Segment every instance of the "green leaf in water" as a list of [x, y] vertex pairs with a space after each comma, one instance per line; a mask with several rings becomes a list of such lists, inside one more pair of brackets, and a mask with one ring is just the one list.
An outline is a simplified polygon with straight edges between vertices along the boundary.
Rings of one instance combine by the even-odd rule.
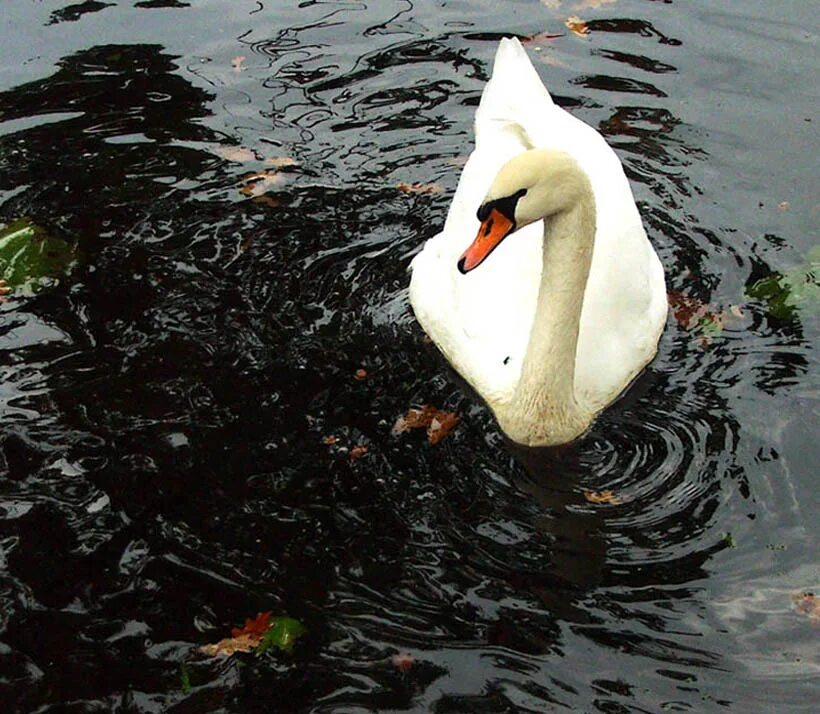
[[731, 548], [736, 548], [736, 542], [733, 536], [730, 532], [726, 532], [722, 540], [725, 546]]
[[793, 317], [798, 309], [807, 309], [815, 311], [820, 307], [820, 285], [817, 278], [820, 273], [820, 244], [812, 248], [805, 264], [784, 273], [775, 273], [759, 280], [746, 288], [747, 295], [764, 303], [771, 316], [780, 319], [787, 319]]
[[185, 664], [182, 664], [180, 668], [180, 673], [181, 687], [182, 691], [186, 694], [190, 693], [191, 689], [191, 685], [189, 672]]
[[270, 627], [265, 633], [256, 649], [256, 654], [260, 655], [269, 650], [274, 648], [278, 648], [286, 652], [291, 652], [296, 639], [301, 636], [306, 632], [306, 628], [296, 619], [285, 616], [270, 618]]
[[15, 292], [19, 291], [25, 294], [34, 294], [56, 284], [60, 278], [69, 273], [78, 260], [78, 250], [76, 244], [49, 236], [45, 230], [26, 219], [19, 219], [9, 224], [0, 231], [0, 278], [4, 279]]

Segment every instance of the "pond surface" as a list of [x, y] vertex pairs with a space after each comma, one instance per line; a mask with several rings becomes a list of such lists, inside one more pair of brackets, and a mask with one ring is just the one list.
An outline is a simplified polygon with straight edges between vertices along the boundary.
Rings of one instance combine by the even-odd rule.
[[[616, 1], [429, 1], [120, 0], [75, 2], [4, 0], [0, 31], [0, 222], [26, 219], [69, 246], [73, 262], [32, 290], [17, 289], [0, 310], [0, 698], [9, 712], [816, 712], [818, 614], [806, 593], [820, 587], [817, 551], [817, 288], [817, 77], [816, 8], [813, 4]], [[622, 159], [666, 274], [673, 307], [658, 357], [625, 399], [607, 411], [580, 442], [558, 453], [525, 452], [505, 442], [488, 410], [461, 386], [414, 322], [407, 300], [408, 264], [422, 242], [440, 229], [472, 138], [472, 118], [500, 36], [540, 34], [527, 48], [557, 102], [605, 134]], [[292, 651], [209, 659], [196, 651], [264, 610], [299, 619], [308, 630]], [[429, 403], [461, 415], [459, 427], [434, 446], [419, 432], [392, 435], [391, 426], [410, 407]], [[571, 13], [586, 19], [591, 34], [577, 37], [563, 25]], [[608, 490], [616, 502], [591, 503], [584, 494]]]

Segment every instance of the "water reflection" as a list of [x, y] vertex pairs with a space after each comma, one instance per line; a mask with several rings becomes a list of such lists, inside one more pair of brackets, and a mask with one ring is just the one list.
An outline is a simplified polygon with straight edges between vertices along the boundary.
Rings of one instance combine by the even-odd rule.
[[[287, 701], [294, 711], [415, 710], [419, 711], [656, 710], [666, 705], [703, 711], [741, 701], [743, 692], [724, 683], [739, 670], [721, 627], [732, 619], [740, 642], [749, 635], [731, 598], [712, 611], [709, 589], [733, 586], [747, 567], [729, 560], [728, 530], [741, 542], [765, 513], [758, 471], [781, 479], [784, 448], [767, 432], [756, 432], [739, 396], [801, 384], [808, 365], [802, 315], [777, 320], [759, 303], [742, 304], [744, 317], [707, 342], [671, 321], [656, 363], [582, 441], [561, 453], [525, 451], [503, 442], [486, 410], [454, 382], [436, 351], [425, 345], [404, 301], [407, 263], [420, 242], [443, 221], [448, 193], [402, 194], [396, 181], [439, 181], [451, 191], [457, 170], [447, 161], [469, 149], [469, 124], [498, 32], [426, 33], [409, 3], [397, 3], [375, 20], [362, 5], [312, 3], [303, 22], [245, 39], [248, 69], [226, 90], [211, 64], [180, 59], [158, 45], [105, 45], [67, 56], [52, 75], [0, 95], [0, 210], [4, 217], [26, 216], [80, 242], [86, 260], [72, 279], [33, 299], [12, 299], [0, 311], [3, 435], [0, 447], [1, 695], [23, 712], [74, 701], [77, 711], [119, 707], [127, 711], [255, 711], [260, 702]], [[701, 138], [676, 114], [664, 76], [676, 72], [676, 42], [646, 20], [597, 20], [593, 32], [612, 35], [561, 102], [584, 114], [620, 150], [675, 289], [722, 308], [741, 300], [742, 286], [773, 271], [761, 249], [696, 215], [699, 186], [689, 176], [708, 155]], [[246, 615], [270, 609], [300, 618], [310, 629], [293, 656], [219, 662], [198, 660], [191, 647], [218, 638]], [[435, 448], [418, 435], [393, 436], [389, 427], [410, 404], [428, 402], [463, 415], [460, 428]], [[265, 171], [271, 157], [294, 160], [256, 197], [239, 192], [247, 173]], [[621, 503], [590, 504], [584, 493], [611, 489]], [[358, 41], [340, 47], [327, 40], [342, 24]], [[401, 651], [416, 658], [411, 672], [399, 672], [390, 658]], [[616, 51], [618, 35], [633, 35], [641, 50]], [[189, 668], [192, 693], [180, 685], [180, 665]], [[366, 457], [350, 459], [353, 445], [368, 446]], [[45, 116], [50, 124], [10, 124]], [[240, 128], [218, 125], [227, 114]]]

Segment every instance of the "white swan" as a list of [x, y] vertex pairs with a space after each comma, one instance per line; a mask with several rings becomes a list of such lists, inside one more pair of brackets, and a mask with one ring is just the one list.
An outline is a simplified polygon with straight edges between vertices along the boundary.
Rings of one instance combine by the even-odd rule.
[[663, 268], [646, 235], [626, 176], [616, 155], [598, 132], [554, 104], [517, 39], [502, 39], [497, 52], [492, 78], [485, 88], [475, 119], [476, 146], [465, 166], [443, 230], [427, 242], [411, 263], [410, 302], [420, 324], [454, 367], [491, 407], [503, 431], [515, 442], [532, 446], [557, 445], [581, 436], [599, 412], [618, 397], [655, 354], [668, 312]]

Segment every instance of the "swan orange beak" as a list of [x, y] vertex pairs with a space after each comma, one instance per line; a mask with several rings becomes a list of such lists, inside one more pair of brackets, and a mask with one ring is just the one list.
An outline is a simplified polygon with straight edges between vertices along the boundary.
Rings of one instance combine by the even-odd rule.
[[507, 236], [515, 229], [515, 223], [497, 209], [492, 209], [487, 217], [481, 224], [476, 238], [461, 256], [458, 262], [458, 268], [461, 273], [465, 274], [480, 265], [501, 242]]

